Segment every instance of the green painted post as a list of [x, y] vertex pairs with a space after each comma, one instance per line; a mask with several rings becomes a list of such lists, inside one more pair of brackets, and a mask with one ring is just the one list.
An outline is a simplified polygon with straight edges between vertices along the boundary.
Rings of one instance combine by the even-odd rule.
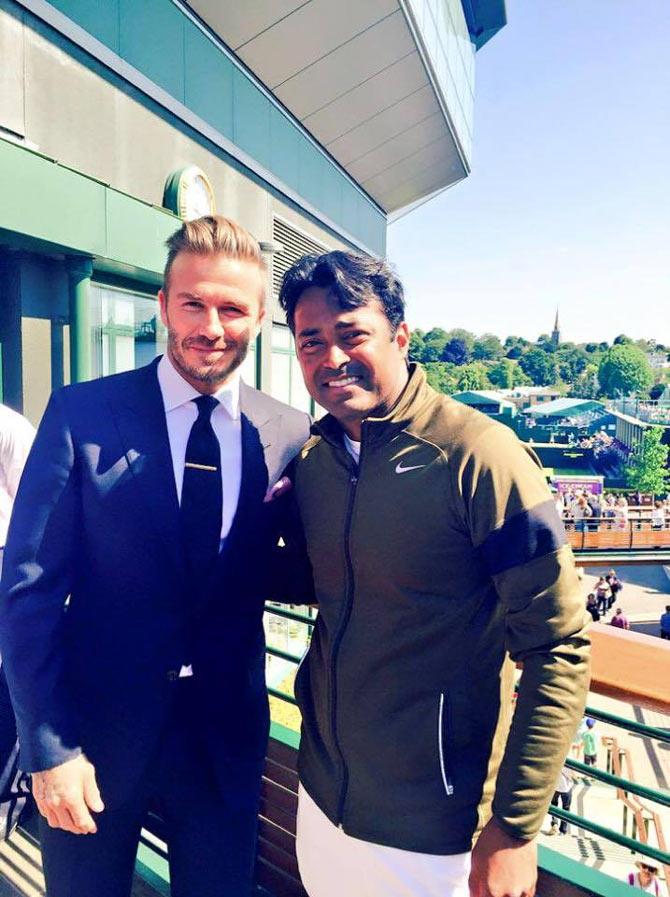
[[71, 383], [92, 379], [91, 351], [90, 312], [90, 282], [93, 269], [92, 260], [84, 257], [75, 257], [70, 260], [69, 271], [70, 344], [70, 355]]

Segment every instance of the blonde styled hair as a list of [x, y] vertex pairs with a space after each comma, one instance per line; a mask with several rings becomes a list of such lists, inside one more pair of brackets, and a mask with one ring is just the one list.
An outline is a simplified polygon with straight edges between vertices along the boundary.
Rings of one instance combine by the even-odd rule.
[[168, 296], [170, 274], [175, 259], [179, 253], [188, 253], [200, 255], [222, 254], [230, 258], [243, 260], [256, 263], [262, 273], [266, 273], [267, 267], [257, 240], [243, 227], [231, 219], [218, 215], [211, 215], [184, 222], [180, 228], [167, 239], [168, 254], [163, 276], [163, 291]]

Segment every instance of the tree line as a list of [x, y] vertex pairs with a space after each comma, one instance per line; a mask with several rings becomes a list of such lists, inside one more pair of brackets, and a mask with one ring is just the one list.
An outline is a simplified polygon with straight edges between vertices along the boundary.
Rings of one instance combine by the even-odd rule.
[[668, 381], [669, 368], [652, 368], [650, 357], [670, 360], [670, 348], [653, 340], [634, 340], [624, 334], [617, 336], [611, 345], [606, 342], [591, 342], [580, 344], [566, 342], [556, 345], [548, 334], [542, 334], [534, 343], [520, 336], [508, 336], [503, 342], [494, 334], [488, 332], [478, 336], [464, 329], [445, 330], [436, 326], [428, 331], [417, 329], [412, 332], [409, 352], [411, 360], [421, 362], [426, 368], [428, 379], [433, 387], [447, 394], [468, 390], [507, 389], [527, 385], [556, 387], [565, 394], [581, 398], [615, 398], [632, 395], [658, 399]]

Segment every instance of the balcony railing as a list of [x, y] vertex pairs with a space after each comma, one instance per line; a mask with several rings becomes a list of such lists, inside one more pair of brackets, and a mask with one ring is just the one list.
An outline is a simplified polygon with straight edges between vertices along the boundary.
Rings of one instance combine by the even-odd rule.
[[[578, 842], [621, 852], [632, 861], [635, 857], [646, 858], [664, 870], [666, 889], [670, 874], [670, 858], [661, 816], [670, 808], [670, 793], [654, 783], [638, 781], [631, 756], [618, 733], [630, 733], [634, 736], [659, 742], [666, 751], [670, 743], [670, 728], [649, 725], [641, 719], [643, 711], [670, 713], [670, 642], [610, 627], [592, 627], [591, 636], [593, 645], [591, 695], [603, 695], [635, 706], [636, 719], [629, 719], [595, 705], [591, 696], [587, 713], [609, 730], [601, 740], [607, 759], [604, 769], [587, 766], [571, 756], [565, 763], [573, 772], [611, 790], [615, 796], [607, 798], [612, 808], [605, 819], [592, 817], [585, 806], [580, 813], [552, 807], [551, 814], [591, 837]], [[266, 897], [306, 897], [300, 881], [295, 853], [296, 814], [298, 782], [296, 763], [299, 735], [295, 729], [273, 720], [264, 776], [259, 824], [258, 877], [260, 892]], [[629, 885], [540, 842], [538, 897], [631, 897]], [[161, 820], [154, 815], [144, 833], [138, 856], [138, 872], [155, 893], [168, 895], [168, 867]], [[19, 831], [14, 855], [4, 856], [3, 874], [20, 860], [20, 872], [12, 878], [22, 894], [41, 894], [38, 846], [28, 833]], [[298, 610], [267, 606], [268, 620], [282, 621], [305, 634], [311, 633], [315, 618]], [[282, 670], [295, 668], [301, 658], [287, 636], [284, 646], [268, 645], [268, 656], [277, 660]], [[276, 705], [287, 709], [292, 716], [291, 727], [298, 722], [295, 700], [286, 681], [268, 689]], [[276, 642], [280, 633], [275, 629], [271, 634]], [[38, 882], [27, 888], [28, 879]], [[13, 850], [10, 843], [2, 851]]]
[[[621, 825], [618, 829], [582, 814], [551, 807], [551, 814], [603, 842], [631, 852], [631, 866], [634, 854], [664, 868], [666, 883], [670, 880], [670, 859], [659, 813], [649, 807], [649, 803], [664, 809], [670, 808], [670, 792], [636, 781], [630, 759], [615, 737], [607, 736], [604, 742], [608, 757], [606, 769], [591, 767], [571, 758], [565, 764], [574, 772], [615, 790], [621, 815]], [[631, 632], [595, 628], [591, 631], [593, 650], [591, 693], [608, 696], [648, 710], [670, 713], [670, 643]], [[259, 863], [259, 880], [269, 891], [292, 897], [305, 897], [299, 878], [294, 852], [297, 776], [294, 766], [299, 737], [296, 733], [274, 723], [264, 787]], [[601, 897], [625, 897], [631, 893], [628, 884], [574, 860], [544, 845], [539, 845], [539, 893], [572, 897], [589, 894]], [[619, 730], [670, 745], [670, 730], [649, 725], [588, 705], [586, 712], [589, 716]], [[273, 606], [267, 608], [269, 614], [312, 628], [315, 620], [306, 614]], [[270, 646], [267, 653], [291, 664], [298, 664], [301, 659], [296, 653]], [[281, 688], [270, 688], [270, 695], [288, 705], [296, 705], [294, 696]]]
[[582, 520], [565, 520], [564, 523], [568, 540], [573, 548], [578, 551], [591, 550], [618, 550], [633, 551], [661, 549], [670, 549], [670, 520], [666, 519], [661, 525], [657, 524], [648, 516], [635, 516], [623, 521], [608, 517], [593, 517]]

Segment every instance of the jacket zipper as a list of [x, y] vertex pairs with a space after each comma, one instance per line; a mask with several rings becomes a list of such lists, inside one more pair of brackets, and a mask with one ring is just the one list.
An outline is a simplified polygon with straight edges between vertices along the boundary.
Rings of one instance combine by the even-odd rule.
[[337, 690], [336, 686], [337, 666], [337, 655], [350, 617], [353, 604], [354, 586], [354, 576], [350, 545], [350, 533], [357, 488], [360, 475], [363, 450], [363, 445], [361, 439], [361, 452], [359, 458], [357, 474], [349, 465], [350, 476], [348, 481], [350, 485], [344, 533], [344, 548], [347, 571], [347, 589], [345, 603], [339, 627], [334, 640], [331, 658], [331, 725], [334, 743], [339, 759], [342, 772], [342, 778], [337, 807], [337, 818], [336, 823], [341, 829], [344, 807], [348, 785], [348, 771], [337, 735]]
[[440, 696], [438, 716], [438, 749], [441, 773], [443, 783], [446, 794], [450, 797], [453, 795], [454, 791], [452, 780], [448, 773], [443, 742], [444, 722], [445, 694], [441, 692]]

